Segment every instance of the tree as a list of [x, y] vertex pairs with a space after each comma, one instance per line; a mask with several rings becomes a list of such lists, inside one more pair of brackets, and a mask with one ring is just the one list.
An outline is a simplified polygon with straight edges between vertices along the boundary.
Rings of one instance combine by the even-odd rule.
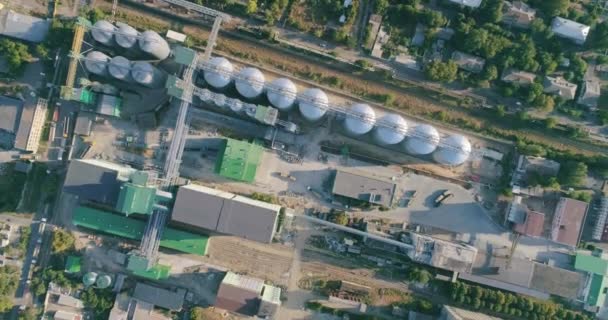
[[439, 11], [433, 10], [427, 10], [429, 9], [423, 11], [422, 19], [423, 23], [429, 27], [434, 28], [442, 27], [442, 26], [446, 25], [448, 21], [446, 17]]
[[542, 10], [542, 12], [551, 17], [559, 15], [566, 12], [570, 4], [570, 0], [537, 0], [533, 2]]
[[583, 184], [584, 180], [587, 176], [588, 169], [586, 164], [581, 162], [569, 161], [562, 165], [559, 172], [558, 177], [560, 184], [570, 186], [578, 186]]
[[457, 77], [458, 67], [453, 60], [449, 60], [448, 62], [434, 61], [430, 63], [425, 66], [425, 72], [426, 76], [430, 79], [434, 81], [447, 82], [453, 82]]
[[193, 320], [206, 320], [205, 315], [205, 309], [201, 307], [195, 307], [191, 309], [190, 314], [190, 319]]
[[49, 55], [49, 52], [47, 47], [43, 44], [40, 44], [36, 46], [35, 51], [38, 56], [42, 59], [47, 59]]
[[554, 108], [555, 107], [555, 103], [554, 99], [550, 96], [546, 94], [541, 94], [534, 99], [533, 104], [534, 106], [543, 110], [547, 112], [551, 112]]
[[52, 243], [52, 251], [55, 253], [62, 253], [72, 249], [75, 243], [75, 239], [73, 235], [68, 231], [61, 229], [57, 229], [53, 232]]
[[13, 305], [12, 299], [8, 296], [2, 295], [4, 296], [0, 296], [0, 312], [4, 313], [12, 309]]
[[258, 9], [257, 2], [257, 0], [249, 0], [247, 3], [246, 13], [249, 15], [256, 13]]
[[589, 47], [595, 49], [608, 49], [608, 21], [604, 21], [601, 23], [597, 24], [591, 32], [589, 41], [587, 42]]
[[389, 0], [376, 0], [374, 3], [374, 11], [375, 13], [380, 15], [384, 15], [389, 6], [390, 5]]
[[104, 19], [106, 15], [102, 10], [98, 8], [96, 8], [89, 10], [87, 13], [87, 18], [93, 23], [98, 22], [96, 21], [102, 20]]
[[34, 307], [28, 307], [24, 312], [20, 314], [18, 319], [21, 320], [37, 320], [39, 317], [40, 310]]
[[502, 20], [502, 12], [504, 4], [502, 0], [485, 0], [482, 4], [478, 17], [481, 22], [497, 23]]
[[496, 109], [496, 112], [498, 116], [502, 118], [503, 117], [506, 115], [506, 109], [504, 105], [498, 105]]
[[427, 284], [430, 280], [431, 280], [432, 276], [430, 272], [424, 269], [418, 268], [414, 268], [410, 273], [408, 278], [411, 281], [419, 283], [423, 285]]
[[343, 211], [338, 211], [333, 213], [332, 220], [335, 223], [340, 225], [344, 225], [348, 224], [348, 215]]
[[26, 61], [30, 60], [32, 57], [28, 50], [28, 47], [24, 44], [13, 41], [6, 39], [2, 39], [0, 42], [0, 55], [4, 56], [8, 64], [9, 69], [11, 73], [16, 74], [20, 72], [22, 67]]
[[549, 129], [553, 129], [557, 125], [557, 121], [556, 119], [552, 117], [549, 117], [545, 119], [545, 127]]
[[491, 81], [497, 79], [498, 75], [498, 70], [496, 66], [492, 65], [488, 65], [485, 69], [483, 74], [483, 78], [488, 81]]

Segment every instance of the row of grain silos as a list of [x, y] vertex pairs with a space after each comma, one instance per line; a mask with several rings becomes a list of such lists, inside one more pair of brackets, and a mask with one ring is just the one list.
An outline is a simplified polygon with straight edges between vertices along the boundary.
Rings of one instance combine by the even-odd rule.
[[110, 47], [116, 47], [128, 50], [138, 50], [159, 60], [165, 60], [170, 54], [171, 50], [167, 41], [154, 31], [148, 30], [140, 33], [134, 28], [126, 24], [118, 22], [115, 25], [105, 20], [100, 20], [95, 23], [91, 29], [91, 35], [97, 42]]
[[[367, 104], [355, 103], [346, 112], [343, 123], [347, 135], [358, 137], [371, 133], [375, 141], [381, 145], [400, 145], [405, 152], [415, 155], [427, 155], [432, 154], [434, 159], [439, 163], [452, 166], [460, 165], [468, 159], [472, 150], [471, 145], [466, 137], [459, 135], [450, 135], [442, 139], [439, 133], [433, 126], [426, 124], [419, 124], [411, 126], [398, 114], [389, 113], [376, 120], [375, 110]], [[235, 74], [233, 65], [226, 59], [221, 57], [215, 57], [210, 59], [204, 71], [205, 81], [212, 87], [219, 89], [225, 89], [233, 80], [239, 94], [248, 99], [257, 98], [265, 91], [269, 102], [278, 109], [285, 112], [290, 111], [296, 103], [302, 117], [310, 122], [316, 122], [323, 118], [329, 108], [329, 99], [325, 92], [317, 88], [309, 88], [298, 95], [297, 88], [293, 82], [286, 78], [277, 78], [266, 85], [264, 75], [258, 68], [244, 68]]]
[[147, 62], [141, 61], [131, 61], [121, 56], [110, 57], [99, 51], [90, 51], [85, 58], [85, 68], [91, 73], [101, 76], [107, 77], [109, 76], [115, 79], [127, 82], [139, 84], [151, 88], [160, 88], [165, 84], [166, 78], [166, 73]]

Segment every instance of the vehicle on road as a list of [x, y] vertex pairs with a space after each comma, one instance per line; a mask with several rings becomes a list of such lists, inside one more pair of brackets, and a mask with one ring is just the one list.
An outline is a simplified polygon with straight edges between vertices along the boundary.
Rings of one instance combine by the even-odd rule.
[[454, 195], [449, 190], [445, 190], [445, 191], [435, 198], [434, 202], [434, 206], [437, 207], [441, 206], [445, 200], [446, 200], [452, 197]]

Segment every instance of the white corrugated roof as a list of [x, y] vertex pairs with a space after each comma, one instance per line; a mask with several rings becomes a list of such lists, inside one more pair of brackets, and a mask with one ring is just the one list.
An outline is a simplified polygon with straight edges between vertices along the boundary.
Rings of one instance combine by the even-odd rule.
[[26, 41], [38, 43], [44, 41], [48, 33], [50, 26], [50, 20], [45, 20], [31, 16], [21, 14], [9, 9], [2, 9], [0, 12], [0, 34], [10, 37]]
[[552, 31], [559, 36], [573, 40], [578, 43], [584, 43], [588, 35], [591, 27], [571, 20], [559, 17], [555, 17], [552, 23]]
[[474, 8], [478, 8], [481, 4], [482, 0], [449, 0], [450, 2], [461, 5]]
[[264, 281], [260, 279], [243, 276], [232, 272], [227, 272], [227, 273], [222, 281], [222, 284], [226, 284], [234, 286], [240, 288], [261, 293], [262, 289], [264, 286]]

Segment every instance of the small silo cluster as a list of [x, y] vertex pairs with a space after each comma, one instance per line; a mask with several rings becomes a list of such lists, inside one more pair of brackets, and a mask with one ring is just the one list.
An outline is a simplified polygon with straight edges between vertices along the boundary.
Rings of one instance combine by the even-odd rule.
[[267, 97], [270, 103], [277, 108], [282, 111], [289, 111], [292, 107], [296, 101], [297, 93], [297, 88], [295, 84], [290, 80], [286, 78], [278, 78], [269, 83], [267, 87]]
[[226, 87], [231, 81], [231, 75], [234, 69], [232, 64], [226, 59], [222, 57], [214, 57], [207, 62], [207, 66], [204, 73], [204, 78], [207, 83], [211, 86], [217, 89], [222, 89]]
[[170, 54], [171, 50], [167, 41], [156, 32], [148, 30], [140, 34], [135, 28], [123, 23], [116, 23], [116, 25], [104, 20], [100, 20], [95, 23], [92, 28], [91, 33], [93, 37], [97, 42], [107, 46], [112, 46], [116, 45], [121, 48], [129, 50], [133, 50], [137, 49], [159, 60], [165, 60]]
[[466, 161], [469, 157], [472, 150], [471, 145], [468, 139], [461, 135], [454, 134], [449, 136], [441, 141], [441, 143], [437, 151], [433, 155], [433, 157], [438, 163], [451, 166], [455, 166], [460, 165]]
[[315, 122], [319, 120], [324, 116], [328, 109], [329, 105], [329, 101], [327, 96], [324, 91], [317, 88], [309, 88], [303, 92], [298, 98], [298, 104], [299, 110], [302, 116], [307, 120], [311, 122]]
[[97, 75], [102, 76], [108, 76], [108, 64], [110, 60], [110, 57], [103, 53], [98, 51], [91, 51], [86, 55], [85, 64], [86, 69], [90, 72]]
[[265, 79], [264, 75], [259, 69], [255, 68], [244, 68], [239, 71], [237, 79], [235, 81], [235, 86], [240, 95], [246, 98], [251, 99], [255, 98], [261, 95], [264, 89]]
[[151, 88], [158, 88], [163, 86], [166, 80], [166, 74], [162, 71], [147, 62], [137, 61], [132, 64], [131, 69], [131, 75], [134, 81], [144, 86]]
[[129, 82], [135, 82], [141, 85], [151, 88], [158, 88], [163, 86], [166, 80], [166, 74], [149, 63], [140, 61], [132, 62], [122, 56], [118, 56], [111, 58], [104, 54], [98, 51], [92, 51], [87, 54], [85, 61], [85, 66], [88, 71], [96, 75], [105, 76], [109, 75], [118, 80]]
[[131, 62], [124, 57], [120, 56], [115, 56], [110, 60], [108, 68], [109, 74], [114, 78], [119, 80], [128, 82], [132, 82], [131, 71]]
[[356, 103], [351, 106], [346, 116], [344, 121], [344, 125], [346, 132], [350, 135], [354, 136], [358, 136], [363, 135], [369, 132], [374, 128], [375, 120], [375, 112], [369, 105], [360, 103]]
[[411, 133], [404, 143], [404, 147], [407, 152], [416, 155], [427, 155], [435, 151], [440, 141], [440, 136], [438, 131], [434, 127], [427, 124], [419, 124], [414, 127], [411, 131]]
[[393, 145], [401, 142], [404, 140], [408, 130], [407, 123], [401, 116], [393, 113], [390, 113], [383, 116], [377, 121], [377, 125], [374, 131], [374, 138], [376, 142], [382, 145]]

